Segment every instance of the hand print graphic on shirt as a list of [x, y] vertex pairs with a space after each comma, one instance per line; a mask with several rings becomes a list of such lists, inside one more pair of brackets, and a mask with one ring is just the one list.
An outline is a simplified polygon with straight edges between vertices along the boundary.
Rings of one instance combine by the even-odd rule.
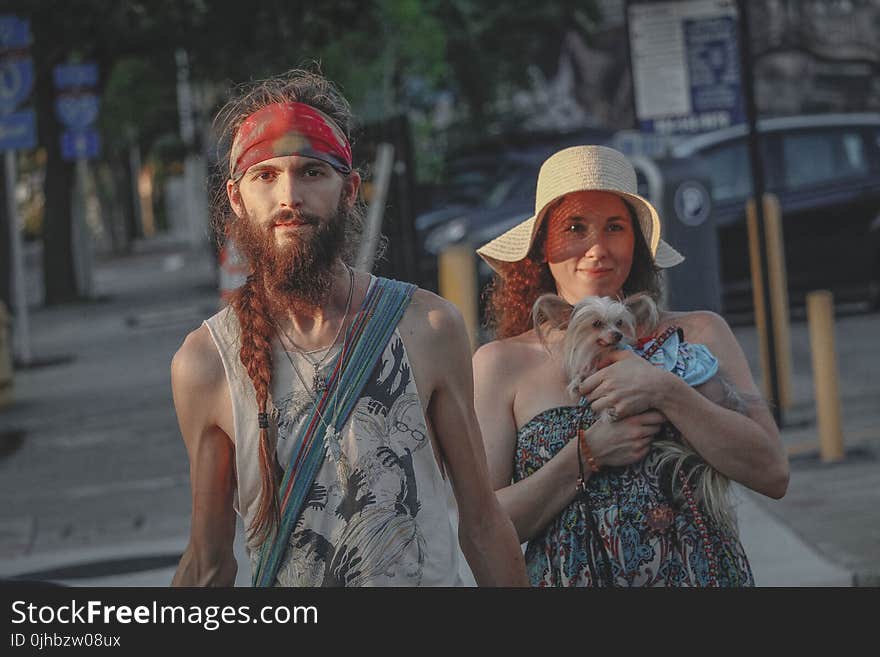
[[367, 490], [365, 494], [358, 498], [361, 487], [365, 485], [366, 475], [362, 470], [356, 469], [348, 478], [346, 484], [346, 491], [345, 495], [340, 503], [336, 508], [335, 512], [338, 517], [343, 518], [349, 522], [355, 514], [361, 511], [367, 506], [375, 503], [376, 497], [371, 491]]

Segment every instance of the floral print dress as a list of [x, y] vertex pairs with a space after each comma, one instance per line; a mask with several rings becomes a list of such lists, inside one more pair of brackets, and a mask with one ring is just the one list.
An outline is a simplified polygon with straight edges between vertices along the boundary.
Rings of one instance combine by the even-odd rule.
[[[525, 556], [528, 573], [533, 586], [637, 587], [646, 586], [694, 587], [738, 587], [755, 586], [748, 560], [734, 529], [715, 523], [690, 500], [673, 494], [671, 474], [658, 468], [658, 450], [652, 449], [643, 461], [624, 467], [603, 467], [587, 479], [585, 492], [579, 495], [528, 544]], [[518, 431], [514, 470], [514, 482], [530, 476], [554, 456], [577, 434], [577, 428], [589, 426], [597, 420], [583, 398], [579, 405], [550, 408], [531, 419]], [[702, 350], [683, 341], [679, 332], [678, 340], [672, 339], [664, 352], [675, 351], [677, 358], [654, 357], [651, 362], [666, 361], [666, 368], [687, 380], [686, 371], [693, 371], [686, 361]], [[696, 358], [705, 369], [705, 357]], [[670, 425], [668, 431], [673, 437], [676, 431]], [[647, 349], [651, 344], [642, 344], [639, 349]]]

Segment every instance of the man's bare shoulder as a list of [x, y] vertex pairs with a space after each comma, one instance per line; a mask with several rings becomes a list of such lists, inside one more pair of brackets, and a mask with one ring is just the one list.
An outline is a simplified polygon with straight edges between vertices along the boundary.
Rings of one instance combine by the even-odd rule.
[[410, 303], [400, 323], [399, 330], [403, 333], [414, 338], [419, 342], [428, 341], [435, 347], [457, 343], [462, 337], [466, 337], [466, 330], [461, 313], [454, 304], [442, 297], [424, 289], [418, 288], [414, 293]]
[[188, 334], [183, 343], [173, 357], [171, 366], [172, 380], [172, 385], [177, 388], [193, 391], [215, 390], [225, 379], [225, 375], [222, 360], [213, 339], [207, 326], [203, 323], [199, 328]]

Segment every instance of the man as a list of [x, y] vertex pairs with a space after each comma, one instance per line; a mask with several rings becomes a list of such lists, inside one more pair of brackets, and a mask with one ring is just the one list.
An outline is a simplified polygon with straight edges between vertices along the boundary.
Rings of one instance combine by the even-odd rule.
[[[237, 569], [232, 549], [236, 511], [244, 521], [255, 586], [462, 585], [466, 576], [462, 552], [479, 585], [527, 585], [522, 557], [511, 522], [500, 508], [488, 480], [485, 455], [473, 408], [470, 348], [461, 317], [451, 304], [428, 292], [350, 269], [346, 263], [357, 239], [361, 207], [356, 202], [361, 178], [352, 168], [349, 136], [352, 119], [348, 105], [331, 83], [314, 73], [296, 71], [261, 83], [228, 104], [218, 117], [229, 144], [229, 176], [214, 218], [218, 229], [233, 240], [252, 270], [247, 282], [233, 294], [229, 306], [188, 336], [171, 363], [174, 404], [190, 461], [192, 496], [191, 538], [172, 582], [176, 585], [233, 585]], [[457, 536], [448, 511], [450, 481], [460, 516]]]

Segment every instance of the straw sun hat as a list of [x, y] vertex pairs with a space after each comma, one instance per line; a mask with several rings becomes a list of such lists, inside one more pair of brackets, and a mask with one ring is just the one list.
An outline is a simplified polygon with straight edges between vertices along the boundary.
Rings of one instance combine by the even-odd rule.
[[567, 148], [552, 155], [543, 163], [538, 176], [534, 215], [478, 249], [477, 253], [495, 270], [505, 263], [520, 261], [528, 254], [548, 208], [552, 202], [569, 193], [588, 190], [614, 193], [630, 205], [638, 218], [642, 233], [658, 267], [665, 268], [674, 266], [685, 260], [682, 255], [660, 238], [661, 224], [657, 211], [648, 200], [637, 194], [637, 183], [635, 169], [622, 153], [608, 147], [588, 145]]

